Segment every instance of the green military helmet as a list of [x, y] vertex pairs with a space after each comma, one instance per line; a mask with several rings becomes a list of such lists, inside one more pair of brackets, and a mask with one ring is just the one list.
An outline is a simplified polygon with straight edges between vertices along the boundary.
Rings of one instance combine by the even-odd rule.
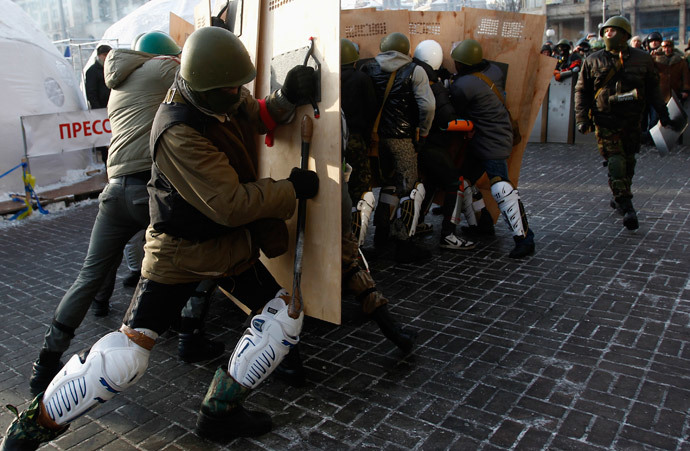
[[590, 42], [591, 47], [593, 51], [596, 51], [605, 48], [605, 44], [603, 40], [599, 39], [592, 39]]
[[380, 45], [380, 51], [385, 52], [393, 50], [408, 55], [410, 50], [410, 43], [408, 38], [403, 34], [398, 32], [394, 32], [386, 36], [381, 40]]
[[359, 53], [355, 45], [350, 39], [342, 38], [340, 42], [340, 51], [341, 65], [350, 64], [356, 62], [359, 58]]
[[451, 52], [451, 56], [454, 61], [470, 66], [478, 64], [483, 60], [483, 52], [480, 43], [473, 39], [467, 39], [460, 42]]
[[159, 55], [180, 55], [181, 49], [171, 36], [161, 31], [152, 31], [139, 36], [136, 40], [134, 50]]
[[557, 42], [556, 47], [563, 46], [567, 46], [569, 50], [571, 47], [570, 41], [569, 41], [566, 39], [562, 39]]
[[228, 87], [238, 87], [253, 80], [256, 75], [256, 70], [244, 45], [233, 33], [226, 29], [212, 26], [198, 29], [191, 34], [185, 43], [181, 59], [180, 75], [187, 83], [192, 90], [199, 92], [207, 91], [212, 89]]
[[604, 36], [604, 30], [608, 27], [615, 27], [624, 31], [628, 34], [628, 38], [632, 37], [631, 26], [629, 21], [625, 17], [621, 16], [613, 16], [608, 19], [602, 26], [599, 31], [600, 38]]

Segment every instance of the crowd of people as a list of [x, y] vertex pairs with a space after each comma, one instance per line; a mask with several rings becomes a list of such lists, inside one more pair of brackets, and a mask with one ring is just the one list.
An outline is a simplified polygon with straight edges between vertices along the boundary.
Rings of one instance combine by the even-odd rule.
[[[185, 360], [217, 358], [225, 347], [203, 337], [203, 323], [210, 293], [219, 285], [251, 309], [252, 317], [225, 367], [218, 368], [201, 403], [196, 430], [202, 437], [225, 438], [262, 435], [272, 428], [270, 415], [242, 407], [245, 397], [271, 374], [281, 375], [292, 385], [304, 384], [304, 371], [298, 349], [303, 321], [302, 298], [280, 286], [258, 256], [272, 258], [287, 252], [287, 220], [293, 215], [298, 199], [311, 199], [319, 193], [319, 177], [315, 172], [294, 167], [286, 180], [258, 179], [256, 137], [294, 120], [296, 106], [315, 98], [315, 70], [302, 64], [289, 70], [281, 87], [263, 99], [256, 99], [244, 86], [255, 78], [256, 70], [241, 40], [221, 25], [195, 30], [181, 49], [166, 33], [152, 32], [139, 37], [131, 49], [112, 49], [103, 60], [104, 81], [111, 90], [107, 106], [113, 133], [107, 164], [109, 182], [101, 196], [87, 256], [77, 279], [59, 303], [32, 371], [30, 386], [35, 397], [9, 426], [1, 450], [33, 449], [61, 435], [73, 421], [137, 382], [143, 375], [157, 338], [173, 326], [180, 330], [180, 357]], [[412, 352], [416, 335], [400, 326], [387, 309], [388, 300], [376, 287], [360, 249], [373, 225], [373, 258], [392, 245], [397, 262], [417, 265], [433, 255], [416, 237], [433, 230], [424, 220], [435, 200], [442, 218], [439, 248], [470, 252], [483, 237], [495, 235], [494, 221], [476, 184], [486, 174], [493, 198], [515, 242], [509, 257], [520, 259], [535, 253], [535, 240], [519, 192], [509, 176], [507, 160], [521, 136], [505, 103], [505, 72], [485, 57], [480, 42], [467, 38], [452, 49], [453, 72], [443, 67], [443, 47], [433, 39], [421, 42], [412, 52], [408, 36], [396, 31], [382, 38], [377, 56], [362, 61], [356, 42], [341, 39], [342, 155], [344, 159], [342, 246], [342, 290], [353, 294], [365, 312], [403, 353]], [[666, 110], [658, 71], [650, 53], [629, 47], [630, 23], [616, 16], [605, 23], [599, 35], [606, 51], [592, 51], [592, 41], [581, 40], [571, 55], [569, 41], [558, 41], [559, 74], [579, 75], [575, 94], [578, 131], [596, 130], [600, 150], [608, 167], [613, 206], [621, 212], [626, 229], [638, 228], [630, 190], [645, 107], [651, 104], [664, 126], [679, 127]], [[61, 360], [94, 298], [120, 261], [125, 244], [145, 229], [144, 255], [136, 288], [121, 328], [102, 337], [88, 350], [71, 357], [64, 366]], [[380, 187], [377, 201], [372, 188]]]

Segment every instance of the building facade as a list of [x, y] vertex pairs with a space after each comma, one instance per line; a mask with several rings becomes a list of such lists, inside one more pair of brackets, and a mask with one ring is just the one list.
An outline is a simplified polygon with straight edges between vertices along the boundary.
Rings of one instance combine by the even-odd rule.
[[53, 41], [57, 41], [71, 38], [96, 40], [100, 39], [106, 29], [111, 25], [141, 5], [149, 0], [14, 0], [14, 2], [33, 18], [38, 25]]
[[525, 0], [521, 12], [527, 13], [542, 14], [547, 16], [547, 29], [553, 29], [555, 34], [551, 40], [555, 42], [564, 38], [574, 42], [591, 32], [598, 33], [599, 26], [611, 16], [624, 15], [631, 23], [633, 35], [639, 35], [643, 38], [653, 31], [658, 31], [666, 38], [673, 38], [678, 44], [685, 44], [690, 36], [690, 29], [688, 22], [690, 2], [686, 0]]

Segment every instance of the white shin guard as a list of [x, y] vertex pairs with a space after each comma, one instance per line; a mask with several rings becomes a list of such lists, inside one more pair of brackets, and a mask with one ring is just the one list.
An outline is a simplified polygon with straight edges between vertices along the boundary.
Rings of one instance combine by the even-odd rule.
[[363, 244], [365, 240], [371, 215], [375, 207], [375, 198], [373, 192], [369, 191], [363, 194], [356, 207], [360, 214], [360, 230], [358, 238], [357, 236], [359, 247]]
[[459, 185], [457, 193], [455, 206], [451, 218], [451, 222], [454, 224], [460, 224], [461, 220], [461, 214], [464, 215], [468, 225], [473, 226], [477, 225], [476, 215], [473, 206], [473, 194], [472, 187], [467, 181], [463, 179], [461, 184]]
[[292, 347], [298, 344], [304, 316], [303, 311], [297, 320], [292, 318], [288, 315], [288, 307], [289, 297], [285, 290], [280, 290], [275, 297], [265, 305], [261, 313], [253, 317], [250, 326], [238, 342], [228, 365], [228, 372], [237, 382], [248, 388], [255, 388], [274, 371]]
[[412, 221], [409, 232], [409, 236], [413, 236], [415, 234], [420, 215], [421, 215], [421, 209], [424, 198], [426, 194], [425, 188], [422, 183], [417, 183], [413, 189], [410, 194], [410, 199], [412, 199], [414, 203], [414, 208]]
[[491, 190], [506, 223], [514, 236], [526, 236], [526, 228], [523, 223], [523, 213], [521, 207], [520, 197], [517, 189], [513, 187], [511, 183], [502, 180], [495, 183], [491, 186]]
[[[471, 185], [465, 179], [463, 183], [465, 195], [464, 194], [462, 211], [469, 226], [474, 226], [478, 225], [477, 216], [477, 212], [484, 208], [484, 202], [481, 194], [475, 186]], [[475, 192], [478, 193], [479, 200], [475, 201]]]
[[50, 417], [59, 425], [70, 423], [96, 406], [109, 400], [117, 394], [135, 384], [143, 375], [148, 365], [150, 351], [136, 344], [121, 332], [111, 332], [99, 339], [92, 347], [84, 360], [78, 354], [73, 356], [54, 378], [44, 393], [43, 402]]

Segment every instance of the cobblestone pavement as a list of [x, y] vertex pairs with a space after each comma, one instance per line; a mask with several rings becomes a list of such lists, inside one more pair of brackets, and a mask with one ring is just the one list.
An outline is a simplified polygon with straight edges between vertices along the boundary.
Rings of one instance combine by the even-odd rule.
[[[634, 189], [641, 226], [636, 232], [624, 230], [621, 217], [611, 210], [605, 172], [593, 145], [528, 145], [519, 186], [537, 238], [537, 254], [521, 262], [505, 257], [513, 243], [503, 223], [497, 224], [498, 235], [468, 253], [434, 249], [434, 259], [420, 267], [395, 264], [387, 253], [370, 264], [382, 291], [392, 299], [392, 311], [420, 335], [414, 354], [404, 357], [361, 315], [354, 299], [344, 299], [344, 324], [340, 327], [314, 320], [306, 321], [302, 352], [308, 372], [308, 386], [295, 389], [272, 377], [248, 398], [249, 405], [272, 413], [275, 429], [263, 437], [212, 444], [192, 432], [201, 399], [216, 367], [226, 364], [229, 352], [242, 331], [243, 316], [233, 304], [216, 295], [207, 328], [212, 337], [226, 342], [226, 356], [204, 364], [186, 364], [177, 359], [177, 337], [171, 331], [162, 336], [152, 355], [149, 370], [138, 385], [73, 424], [69, 432], [44, 449], [167, 450], [252, 449], [484, 449], [690, 449], [690, 291], [688, 247], [690, 243], [690, 149], [681, 149], [662, 159], [652, 149], [641, 152]], [[97, 205], [89, 201], [52, 216], [0, 230], [0, 322], [0, 403], [28, 406], [28, 376], [54, 308], [75, 277], [82, 263]], [[69, 353], [89, 347], [97, 338], [118, 326], [133, 290], [121, 288], [119, 279], [110, 316], [101, 320], [88, 313]], [[13, 416], [2, 409], [0, 427], [4, 431]], [[435, 216], [436, 234], [424, 240], [430, 247], [437, 243], [439, 218]]]

